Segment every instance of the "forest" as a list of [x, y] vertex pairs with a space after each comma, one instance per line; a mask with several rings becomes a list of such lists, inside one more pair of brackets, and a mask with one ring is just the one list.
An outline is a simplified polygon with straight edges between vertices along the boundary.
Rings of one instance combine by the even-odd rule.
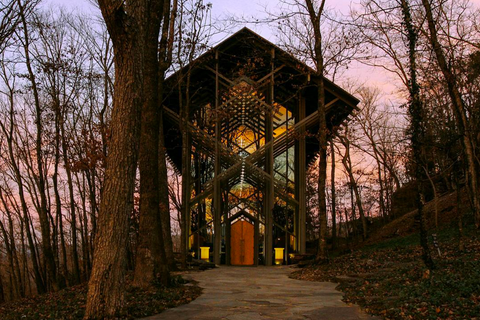
[[[318, 140], [319, 152], [307, 171], [307, 242], [315, 256], [313, 263], [325, 267], [335, 252], [355, 252], [359, 244], [368, 242], [374, 231], [415, 210], [414, 227], [419, 239], [422, 267], [432, 271], [441, 268], [431, 234], [437, 232], [442, 222], [441, 197], [453, 194], [451, 205], [455, 213], [450, 222], [455, 230], [455, 250], [462, 251], [478, 236], [480, 221], [480, 12], [479, 2], [444, 0], [362, 0], [351, 7], [347, 15], [331, 8], [328, 0], [270, 0], [259, 18], [241, 14], [214, 16], [215, 3], [201, 0], [92, 0], [97, 16], [51, 6], [39, 0], [0, 0], [0, 305], [83, 285], [84, 304], [79, 319], [112, 319], [124, 315], [128, 285], [145, 291], [154, 284], [166, 288], [180, 280], [172, 272], [187, 268], [188, 253], [185, 248], [186, 206], [182, 205], [186, 165], [176, 171], [166, 153], [163, 127], [164, 82], [173, 73], [184, 72], [186, 101], [188, 106], [189, 74], [194, 62], [221, 39], [247, 25], [260, 26], [272, 34], [276, 45], [310, 67], [317, 76], [319, 131], [309, 133]], [[330, 130], [327, 125], [323, 77], [338, 84], [361, 101], [349, 122]], [[368, 82], [375, 69], [388, 83]], [[186, 121], [188, 110], [180, 110], [180, 120]], [[353, 66], [361, 66], [359, 75]]]

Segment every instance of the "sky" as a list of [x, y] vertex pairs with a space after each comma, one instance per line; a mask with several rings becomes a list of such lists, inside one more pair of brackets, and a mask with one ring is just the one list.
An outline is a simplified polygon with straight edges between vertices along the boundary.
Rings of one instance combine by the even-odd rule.
[[[209, 0], [212, 4], [212, 17], [225, 18], [233, 16], [249, 18], [256, 17], [260, 18], [265, 16], [265, 10], [274, 10], [276, 5], [278, 4], [278, 0]], [[354, 81], [364, 82], [371, 86], [382, 86], [388, 95], [393, 94], [397, 90], [393, 84], [391, 77], [380, 70], [371, 70], [371, 68], [356, 64], [349, 65], [348, 73], [345, 73], [345, 77]], [[63, 6], [68, 10], [80, 11], [89, 14], [101, 15], [99, 10], [90, 3], [96, 0], [43, 0], [43, 6], [47, 7], [51, 6], [54, 8], [59, 6]], [[276, 42], [275, 36], [269, 27], [264, 25], [246, 24], [239, 24], [230, 31], [234, 32], [246, 26], [270, 41], [274, 43]], [[327, 7], [340, 12], [344, 14], [348, 13], [350, 6], [353, 6], [361, 0], [327, 0]], [[228, 35], [224, 35], [213, 39], [216, 41], [220, 41]], [[368, 78], [364, 77], [368, 74]], [[336, 82], [342, 80], [338, 79]]]
[[[234, 15], [238, 17], [242, 16], [247, 17], [260, 17], [265, 16], [265, 10], [273, 10], [278, 3], [278, 0], [206, 0], [206, 2], [212, 3], [212, 16], [223, 18]], [[99, 10], [94, 7], [91, 2], [96, 0], [43, 0], [43, 6], [50, 6], [54, 7], [62, 6], [68, 9], [80, 11], [91, 14], [100, 14]], [[354, 4], [360, 0], [327, 0], [327, 7], [337, 10], [343, 13], [348, 13], [350, 5]], [[265, 26], [256, 26], [251, 23], [248, 27], [259, 33], [264, 37], [271, 41], [275, 40], [270, 30]], [[244, 25], [239, 25], [237, 29], [241, 29]]]
[[[336, 82], [341, 85], [343, 81], [351, 81], [373, 87], [378, 87], [383, 91], [385, 96], [384, 101], [388, 104], [394, 101], [403, 100], [398, 94], [399, 82], [393, 75], [388, 73], [383, 69], [366, 66], [359, 63], [354, 62], [349, 65], [348, 70], [342, 74], [342, 76], [336, 79]], [[265, 16], [265, 10], [273, 11], [280, 0], [205, 0], [212, 3], [212, 17], [217, 18], [226, 18], [232, 16], [249, 18], [256, 17], [260, 19]], [[99, 10], [92, 5], [92, 0], [44, 0], [43, 5], [55, 7], [62, 6], [69, 10], [81, 11], [90, 15], [96, 15], [101, 16]], [[240, 23], [230, 31], [234, 32], [246, 26], [259, 34], [263, 37], [274, 43], [276, 42], [275, 36], [267, 25], [253, 24], [244, 24]], [[343, 14], [347, 14], [352, 6], [358, 4], [360, 0], [327, 0], [326, 4], [327, 8], [337, 11]], [[480, 0], [469, 0], [478, 8], [480, 8]], [[220, 41], [228, 35], [224, 35], [213, 38], [216, 42]]]

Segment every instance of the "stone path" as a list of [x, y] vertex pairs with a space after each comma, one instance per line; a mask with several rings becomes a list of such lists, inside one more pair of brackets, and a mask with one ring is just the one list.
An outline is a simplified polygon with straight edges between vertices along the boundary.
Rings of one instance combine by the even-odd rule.
[[204, 288], [203, 294], [191, 303], [167, 310], [161, 314], [146, 318], [150, 320], [185, 320], [189, 319], [204, 320], [217, 320], [221, 319], [236, 320], [292, 319], [339, 320], [377, 319], [365, 314], [356, 306], [349, 306], [341, 301], [342, 294], [335, 290], [336, 284], [327, 282], [313, 282], [290, 279], [288, 275], [292, 270], [289, 266], [272, 267], [222, 267], [202, 272], [188, 274], [184, 277], [198, 281], [200, 287]]

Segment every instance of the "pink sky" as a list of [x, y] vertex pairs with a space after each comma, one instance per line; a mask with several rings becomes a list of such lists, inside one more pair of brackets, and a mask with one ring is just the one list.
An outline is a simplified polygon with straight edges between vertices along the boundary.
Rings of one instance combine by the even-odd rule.
[[[398, 80], [392, 75], [381, 69], [370, 67], [353, 62], [343, 76], [335, 80], [341, 85], [343, 79], [352, 80], [373, 87], [380, 87], [388, 97], [387, 99], [397, 100], [398, 96], [396, 93], [398, 88], [397, 86]], [[273, 12], [280, 1], [276, 0], [206, 0], [212, 3], [212, 16], [218, 18], [222, 18], [234, 15], [238, 16], [251, 17], [255, 16], [259, 18], [265, 17], [265, 8]], [[100, 14], [98, 10], [90, 3], [96, 0], [44, 0], [44, 6], [64, 6], [68, 9], [77, 10], [90, 14]], [[358, 4], [360, 0], [327, 0], [327, 7], [345, 14], [349, 13], [349, 7]], [[248, 27], [274, 43], [276, 42], [275, 36], [267, 25], [257, 25], [249, 24]], [[480, 8], [480, 0], [470, 0], [476, 8]], [[240, 25], [232, 31], [237, 31], [246, 25]], [[215, 37], [215, 41], [220, 41], [222, 37]]]
[[[250, 17], [256, 16], [260, 18], [265, 15], [265, 7], [269, 10], [274, 11], [278, 1], [270, 0], [259, 0], [255, 1], [241, 0], [209, 0], [212, 4], [212, 17], [227, 17], [232, 15]], [[385, 86], [386, 83], [391, 83], [391, 79], [386, 79], [384, 74], [380, 71], [365, 70], [365, 66], [351, 65], [346, 77], [356, 80], [366, 81], [373, 86]], [[92, 0], [44, 0], [44, 5], [47, 6], [53, 5], [53, 7], [60, 5], [68, 9], [77, 10], [90, 14], [99, 14], [99, 12], [91, 3]], [[327, 1], [328, 8], [334, 9], [346, 14], [349, 10], [350, 5], [359, 2], [356, 0], [341, 0]], [[257, 25], [249, 24], [248, 27], [274, 43], [276, 40], [269, 27], [264, 25]], [[392, 85], [385, 87], [388, 92], [393, 92], [395, 89]], [[241, 29], [245, 25], [239, 25], [234, 31]], [[218, 37], [214, 40], [219, 41], [223, 37]], [[363, 76], [369, 74], [368, 80]], [[340, 82], [341, 78], [336, 81]]]

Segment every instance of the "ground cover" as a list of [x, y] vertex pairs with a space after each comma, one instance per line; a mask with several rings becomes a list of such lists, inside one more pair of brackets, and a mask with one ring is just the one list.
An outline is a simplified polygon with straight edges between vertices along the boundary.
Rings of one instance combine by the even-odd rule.
[[[23, 319], [34, 320], [47, 319], [64, 320], [82, 319], [84, 314], [86, 301], [87, 285], [84, 284], [76, 286], [70, 287], [57, 292], [14, 301], [0, 305], [0, 319], [5, 320], [16, 320]], [[123, 311], [119, 315], [119, 319], [134, 319], [157, 314], [166, 309], [175, 307], [189, 302], [198, 297], [201, 293], [201, 288], [191, 283], [186, 283], [179, 277], [175, 277], [172, 286], [168, 288], [160, 287], [153, 287], [148, 290], [142, 290], [135, 288], [130, 285], [130, 277], [127, 281], [127, 290], [126, 299]]]
[[418, 243], [418, 235], [416, 234], [391, 239], [367, 246], [352, 253], [332, 258], [330, 263], [306, 268], [293, 273], [292, 278], [316, 281], [332, 281], [340, 283], [338, 289], [345, 293], [344, 302], [359, 304], [366, 312], [389, 319], [480, 319], [480, 240], [478, 232], [472, 227], [465, 227], [464, 250], [459, 251], [459, 236], [455, 228], [450, 226], [438, 232], [438, 241], [441, 254], [433, 252], [437, 268], [429, 273], [421, 261], [421, 249]]

